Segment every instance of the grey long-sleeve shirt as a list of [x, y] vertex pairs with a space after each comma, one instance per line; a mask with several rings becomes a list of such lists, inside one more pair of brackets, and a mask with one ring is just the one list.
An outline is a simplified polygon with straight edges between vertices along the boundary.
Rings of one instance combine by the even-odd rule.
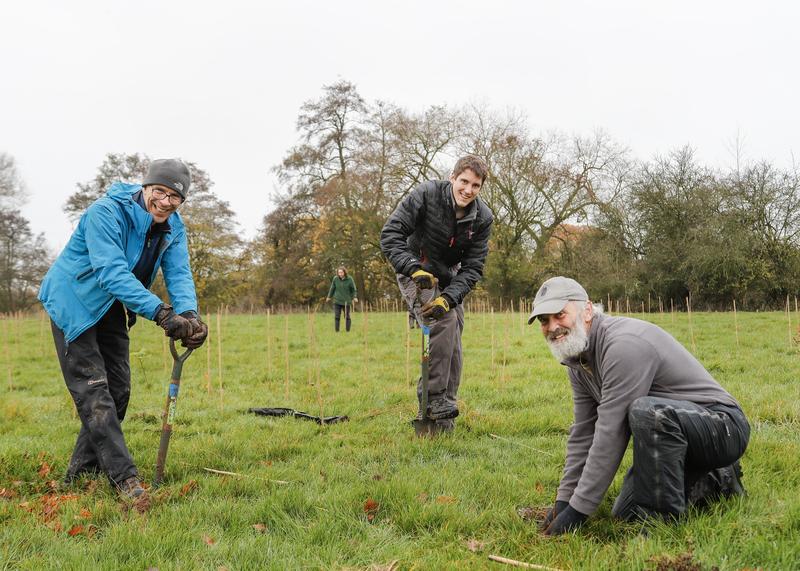
[[600, 315], [593, 317], [590, 329], [588, 348], [579, 358], [565, 362], [573, 391], [574, 420], [568, 439], [565, 465], [556, 500], [568, 501], [573, 508], [587, 515], [593, 513], [601, 502], [622, 460], [630, 435], [626, 414], [630, 405], [638, 397], [650, 396], [689, 401], [703, 405], [719, 403], [739, 407], [738, 403], [677, 340], [656, 325], [635, 319]]

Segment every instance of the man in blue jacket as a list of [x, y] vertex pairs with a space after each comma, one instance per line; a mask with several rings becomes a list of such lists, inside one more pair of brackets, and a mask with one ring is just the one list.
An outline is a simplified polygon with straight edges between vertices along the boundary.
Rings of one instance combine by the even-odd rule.
[[[196, 348], [203, 344], [209, 329], [198, 317], [196, 293], [190, 268], [185, 227], [177, 210], [186, 198], [191, 179], [188, 167], [178, 159], [153, 160], [142, 185], [117, 182], [83, 214], [67, 245], [55, 261], [42, 282], [39, 297], [50, 317], [53, 335], [63, 375], [80, 417], [82, 425], [64, 480], [69, 483], [83, 473], [104, 472], [124, 497], [136, 498], [145, 493], [121, 429], [130, 396], [129, 331], [138, 314], [156, 322], [170, 338], [183, 341], [185, 347]], [[165, 303], [149, 290], [159, 268], [163, 274], [171, 304]]]

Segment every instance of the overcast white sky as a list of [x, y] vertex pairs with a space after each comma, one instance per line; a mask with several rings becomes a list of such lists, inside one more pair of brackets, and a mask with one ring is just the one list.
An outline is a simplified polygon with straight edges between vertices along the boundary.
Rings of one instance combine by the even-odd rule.
[[363, 0], [264, 2], [216, 1], [18, 0], [0, 5], [0, 150], [13, 155], [31, 196], [23, 211], [36, 232], [44, 232], [52, 248], [60, 251], [72, 230], [60, 208], [79, 183], [91, 179], [107, 152], [144, 153], [153, 158], [181, 156], [203, 167], [216, 183], [216, 194], [231, 203], [245, 236], [251, 237], [270, 207], [269, 196], [276, 186], [269, 170], [297, 140], [295, 121], [301, 103], [321, 96], [321, 87], [342, 78], [354, 82], [366, 100], [387, 100], [414, 111], [443, 102], [455, 106], [478, 101], [497, 109], [523, 109], [534, 131], [558, 130], [570, 134], [589, 134], [599, 127], [643, 159], [689, 143], [707, 165], [723, 167], [732, 164], [731, 145], [739, 136], [746, 156], [789, 166], [800, 151], [798, 2], [586, 1]]

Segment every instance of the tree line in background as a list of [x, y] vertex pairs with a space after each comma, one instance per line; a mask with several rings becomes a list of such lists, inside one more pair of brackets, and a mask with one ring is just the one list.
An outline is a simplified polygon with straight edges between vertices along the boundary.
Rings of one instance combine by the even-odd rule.
[[[570, 275], [583, 283], [594, 299], [671, 300], [680, 308], [688, 298], [694, 307], [728, 308], [734, 298], [742, 309], [776, 308], [800, 292], [800, 178], [796, 169], [780, 169], [765, 161], [741, 164], [725, 172], [699, 164], [689, 146], [643, 162], [600, 132], [588, 138], [533, 134], [523, 116], [475, 106], [457, 110], [437, 105], [415, 113], [383, 101], [366, 102], [351, 82], [341, 81], [323, 87], [321, 96], [302, 105], [297, 121], [299, 141], [274, 169], [281, 186], [254, 240], [241, 239], [233, 210], [212, 191], [213, 181], [204, 170], [192, 162], [193, 187], [181, 213], [187, 224], [191, 261], [202, 309], [263, 307], [283, 304], [316, 306], [324, 299], [336, 267], [343, 263], [354, 277], [363, 301], [396, 296], [395, 276], [379, 250], [380, 228], [397, 203], [419, 183], [432, 178], [445, 179], [457, 157], [470, 152], [485, 158], [492, 172], [480, 195], [496, 216], [484, 278], [474, 294], [491, 300], [532, 298], [540, 282], [554, 274]], [[33, 307], [37, 287], [52, 258], [41, 235], [33, 235], [25, 218], [15, 208], [26, 194], [11, 156], [0, 153], [0, 311], [15, 311]], [[91, 181], [80, 183], [63, 208], [72, 222], [115, 180], [139, 182], [151, 160], [147, 156], [109, 154]]]

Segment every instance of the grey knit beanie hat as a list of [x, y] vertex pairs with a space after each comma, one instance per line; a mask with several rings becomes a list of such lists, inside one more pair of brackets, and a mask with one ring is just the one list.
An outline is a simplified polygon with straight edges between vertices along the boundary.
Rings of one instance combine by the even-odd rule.
[[143, 181], [142, 186], [157, 184], [172, 189], [185, 199], [191, 183], [191, 175], [189, 169], [186, 164], [177, 159], [160, 159], [152, 161]]

